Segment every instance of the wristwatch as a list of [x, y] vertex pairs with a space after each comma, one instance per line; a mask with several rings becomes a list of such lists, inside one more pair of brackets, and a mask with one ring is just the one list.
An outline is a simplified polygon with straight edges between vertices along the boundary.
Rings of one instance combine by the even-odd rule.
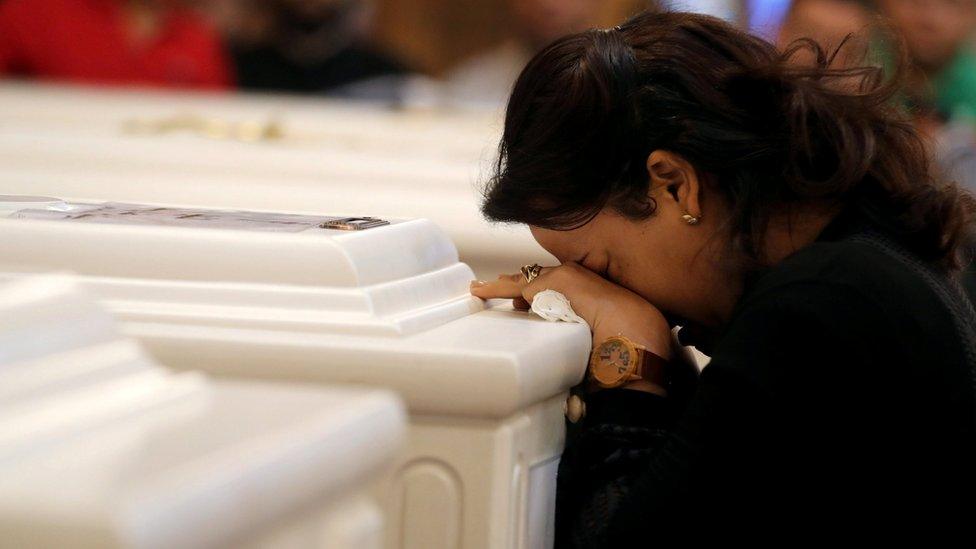
[[613, 336], [606, 339], [592, 350], [588, 370], [592, 380], [599, 388], [615, 388], [638, 379], [644, 379], [657, 384], [664, 384], [664, 371], [667, 363], [665, 359], [649, 351], [643, 346], [637, 344], [623, 336]]

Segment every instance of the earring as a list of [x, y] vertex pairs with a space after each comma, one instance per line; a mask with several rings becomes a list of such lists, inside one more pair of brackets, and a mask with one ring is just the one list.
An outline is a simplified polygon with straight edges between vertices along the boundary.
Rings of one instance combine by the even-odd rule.
[[689, 214], [683, 214], [682, 219], [689, 225], [693, 225], [691, 226], [698, 224], [700, 220], [698, 217], [693, 216]]

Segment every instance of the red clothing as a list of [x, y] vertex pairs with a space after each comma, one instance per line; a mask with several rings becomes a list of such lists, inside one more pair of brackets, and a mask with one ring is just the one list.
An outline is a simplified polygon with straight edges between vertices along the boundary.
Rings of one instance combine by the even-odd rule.
[[126, 33], [122, 0], [0, 0], [0, 76], [7, 74], [76, 82], [200, 88], [225, 88], [231, 85], [229, 62], [216, 31], [191, 10], [175, 7], [167, 9], [158, 36], [144, 44], [134, 45]]

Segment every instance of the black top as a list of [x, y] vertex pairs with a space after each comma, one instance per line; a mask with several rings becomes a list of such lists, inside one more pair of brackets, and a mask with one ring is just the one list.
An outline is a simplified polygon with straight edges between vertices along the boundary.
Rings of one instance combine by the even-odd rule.
[[968, 525], [976, 519], [976, 400], [974, 390], [976, 315], [954, 281], [936, 268], [926, 265], [886, 236], [842, 215], [812, 244], [750, 282], [689, 399], [666, 398], [629, 390], [607, 390], [585, 396], [588, 411], [580, 424], [568, 424], [567, 445], [558, 475], [556, 547], [612, 547], [651, 546], [663, 539], [694, 536], [747, 537], [766, 536], [786, 528], [793, 536], [831, 535], [856, 529], [866, 533], [891, 535], [938, 520], [941, 528]]

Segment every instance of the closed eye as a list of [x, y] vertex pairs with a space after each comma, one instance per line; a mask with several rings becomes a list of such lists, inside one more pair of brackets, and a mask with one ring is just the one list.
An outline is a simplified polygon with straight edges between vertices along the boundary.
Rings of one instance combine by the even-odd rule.
[[606, 267], [601, 274], [602, 277], [607, 280], [616, 284], [618, 283], [615, 278], [611, 272], [613, 270], [613, 266], [612, 262], [608, 259]]
[[587, 265], [586, 261], [590, 256], [588, 251], [577, 263], [587, 269], [593, 272], [602, 278], [610, 280], [608, 276], [609, 272], [610, 264], [609, 258], [606, 263], [602, 268], [598, 268], [593, 265]]

